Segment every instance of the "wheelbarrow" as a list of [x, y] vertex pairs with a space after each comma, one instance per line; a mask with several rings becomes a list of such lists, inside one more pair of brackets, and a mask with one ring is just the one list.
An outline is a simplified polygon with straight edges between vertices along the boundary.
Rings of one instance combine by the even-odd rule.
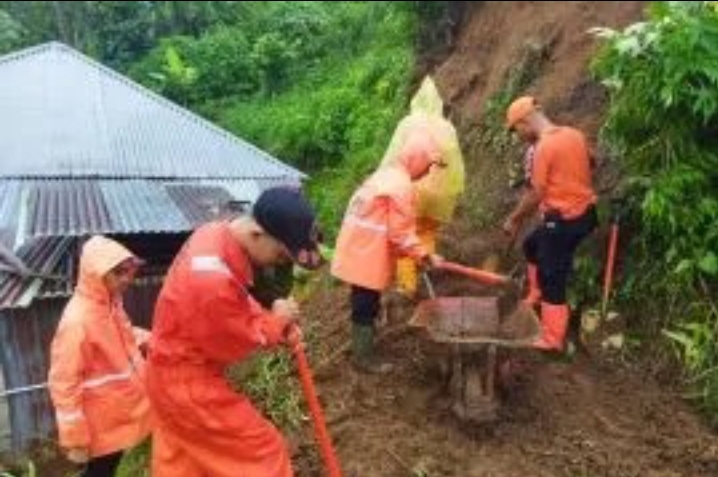
[[[533, 309], [519, 301], [516, 307], [501, 315], [498, 296], [475, 297], [471, 296], [447, 297], [434, 297], [419, 303], [409, 323], [413, 327], [417, 328], [426, 339], [438, 345], [441, 350], [439, 357], [448, 383], [452, 412], [461, 421], [471, 423], [485, 423], [497, 420], [500, 403], [498, 398], [496, 376], [498, 371], [497, 350], [501, 348], [513, 349], [530, 348], [539, 337], [541, 332], [539, 320]], [[430, 282], [425, 274], [424, 279], [429, 287]]]

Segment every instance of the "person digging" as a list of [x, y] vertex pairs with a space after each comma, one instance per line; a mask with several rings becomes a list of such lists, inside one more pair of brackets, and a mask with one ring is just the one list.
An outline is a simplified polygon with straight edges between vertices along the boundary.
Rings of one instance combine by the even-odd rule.
[[284, 344], [292, 345], [291, 332], [299, 316], [298, 304], [291, 299], [277, 299], [268, 310], [260, 305], [249, 292], [256, 270], [292, 261], [308, 269], [315, 269], [322, 263], [318, 248], [320, 235], [312, 208], [298, 190], [278, 187], [263, 191], [254, 204], [251, 214], [203, 225], [192, 234], [172, 264], [157, 301], [147, 373], [147, 388], [156, 423], [152, 447], [152, 476], [157, 477], [189, 477], [202, 476], [231, 477], [290, 477], [294, 475], [287, 446], [281, 434], [255, 407], [244, 393], [235, 392], [225, 380], [224, 371], [231, 363], [244, 362], [255, 353]]
[[570, 313], [566, 295], [566, 291], [576, 248], [598, 225], [595, 205], [597, 198], [592, 186], [591, 154], [583, 133], [571, 127], [555, 125], [547, 116], [533, 97], [523, 96], [512, 102], [506, 113], [506, 126], [533, 149], [530, 167], [530, 177], [521, 200], [503, 224], [503, 230], [511, 237], [515, 236], [522, 222], [538, 210], [541, 215], [541, 223], [524, 241], [523, 248], [528, 264], [528, 293], [524, 302], [533, 306], [539, 306], [542, 329], [541, 336], [535, 344], [537, 348], [545, 350], [563, 351]]
[[331, 269], [332, 275], [351, 286], [352, 358], [354, 364], [361, 372], [378, 373], [390, 372], [393, 366], [378, 359], [374, 350], [375, 323], [379, 314], [381, 293], [389, 287], [392, 282], [397, 258], [403, 256], [411, 258], [423, 265], [434, 267], [443, 262], [443, 258], [428, 251], [416, 234], [416, 198], [413, 183], [426, 176], [434, 166], [443, 167], [440, 151], [435, 142], [427, 135], [414, 134], [404, 143], [398, 155], [398, 160], [383, 164], [362, 184], [352, 197], [345, 213], [338, 237]]

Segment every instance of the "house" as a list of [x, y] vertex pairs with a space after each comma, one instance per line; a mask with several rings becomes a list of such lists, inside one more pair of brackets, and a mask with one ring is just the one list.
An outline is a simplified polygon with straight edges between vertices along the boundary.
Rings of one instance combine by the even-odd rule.
[[[78, 255], [84, 239], [99, 232], [120, 240], [149, 263], [125, 302], [129, 313], [140, 324], [149, 325], [153, 305], [167, 267], [189, 233], [200, 224], [219, 216], [229, 207], [247, 206], [269, 185], [284, 184], [299, 188], [305, 175], [254, 146], [64, 45], [53, 42], [0, 57], [0, 375], [0, 423], [10, 422], [12, 449], [22, 452], [37, 439], [45, 439], [53, 435], [54, 419], [46, 387], [49, 345], [58, 320], [76, 279]], [[8, 438], [7, 426], [0, 426], [0, 448], [4, 434]], [[32, 275], [20, 272], [25, 267]]]

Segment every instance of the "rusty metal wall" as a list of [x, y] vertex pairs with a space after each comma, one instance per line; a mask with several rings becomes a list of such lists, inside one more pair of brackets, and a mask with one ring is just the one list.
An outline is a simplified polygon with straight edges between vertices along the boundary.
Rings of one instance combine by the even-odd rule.
[[[13, 389], [46, 382], [49, 362], [49, 348], [56, 326], [66, 300], [43, 300], [35, 303], [27, 309], [3, 310], [0, 316], [0, 358], [6, 389]], [[11, 443], [14, 451], [23, 452], [33, 441], [53, 438], [55, 426], [51, 403], [46, 389], [39, 389], [6, 397], [8, 403], [11, 429]]]
[[[67, 302], [65, 298], [64, 299], [36, 300], [30, 307], [23, 309], [1, 310], [0, 315], [0, 364], [6, 389], [13, 389], [45, 383], [49, 368], [49, 355], [51, 342], [60, 317]], [[56, 429], [53, 410], [47, 389], [43, 388], [4, 397], [9, 407], [11, 434], [11, 442], [13, 451], [21, 453], [27, 450], [36, 442], [56, 439]], [[158, 277], [144, 279], [131, 288], [125, 296], [125, 307], [134, 324], [151, 329], [151, 319], [156, 299], [163, 281]]]

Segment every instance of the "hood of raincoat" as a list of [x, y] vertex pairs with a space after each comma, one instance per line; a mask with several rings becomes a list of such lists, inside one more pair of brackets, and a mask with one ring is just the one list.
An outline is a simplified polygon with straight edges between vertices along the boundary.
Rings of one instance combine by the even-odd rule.
[[448, 167], [433, 169], [430, 174], [415, 182], [418, 202], [416, 215], [421, 218], [429, 218], [436, 221], [447, 223], [452, 220], [458, 199], [464, 190], [465, 174], [463, 157], [455, 128], [443, 115], [443, 102], [434, 81], [427, 75], [411, 102], [411, 112], [400, 121], [395, 130], [381, 163], [382, 168], [400, 163], [400, 152], [407, 149], [407, 140], [416, 135], [431, 137], [436, 144], [442, 160]]
[[438, 116], [443, 117], [443, 102], [436, 86], [433, 80], [430, 76], [424, 78], [419, 89], [412, 98], [410, 105], [411, 112], [414, 113], [420, 112], [432, 116]]
[[102, 301], [110, 301], [110, 293], [103, 281], [103, 277], [116, 266], [128, 259], [136, 259], [137, 257], [119, 243], [101, 236], [95, 236], [86, 242], [83, 247], [80, 260], [78, 281], [76, 290], [83, 295]]
[[412, 180], [422, 177], [433, 163], [440, 162], [441, 158], [441, 154], [437, 144], [430, 136], [414, 134], [406, 141], [404, 146], [399, 153], [398, 162], [409, 174]]

